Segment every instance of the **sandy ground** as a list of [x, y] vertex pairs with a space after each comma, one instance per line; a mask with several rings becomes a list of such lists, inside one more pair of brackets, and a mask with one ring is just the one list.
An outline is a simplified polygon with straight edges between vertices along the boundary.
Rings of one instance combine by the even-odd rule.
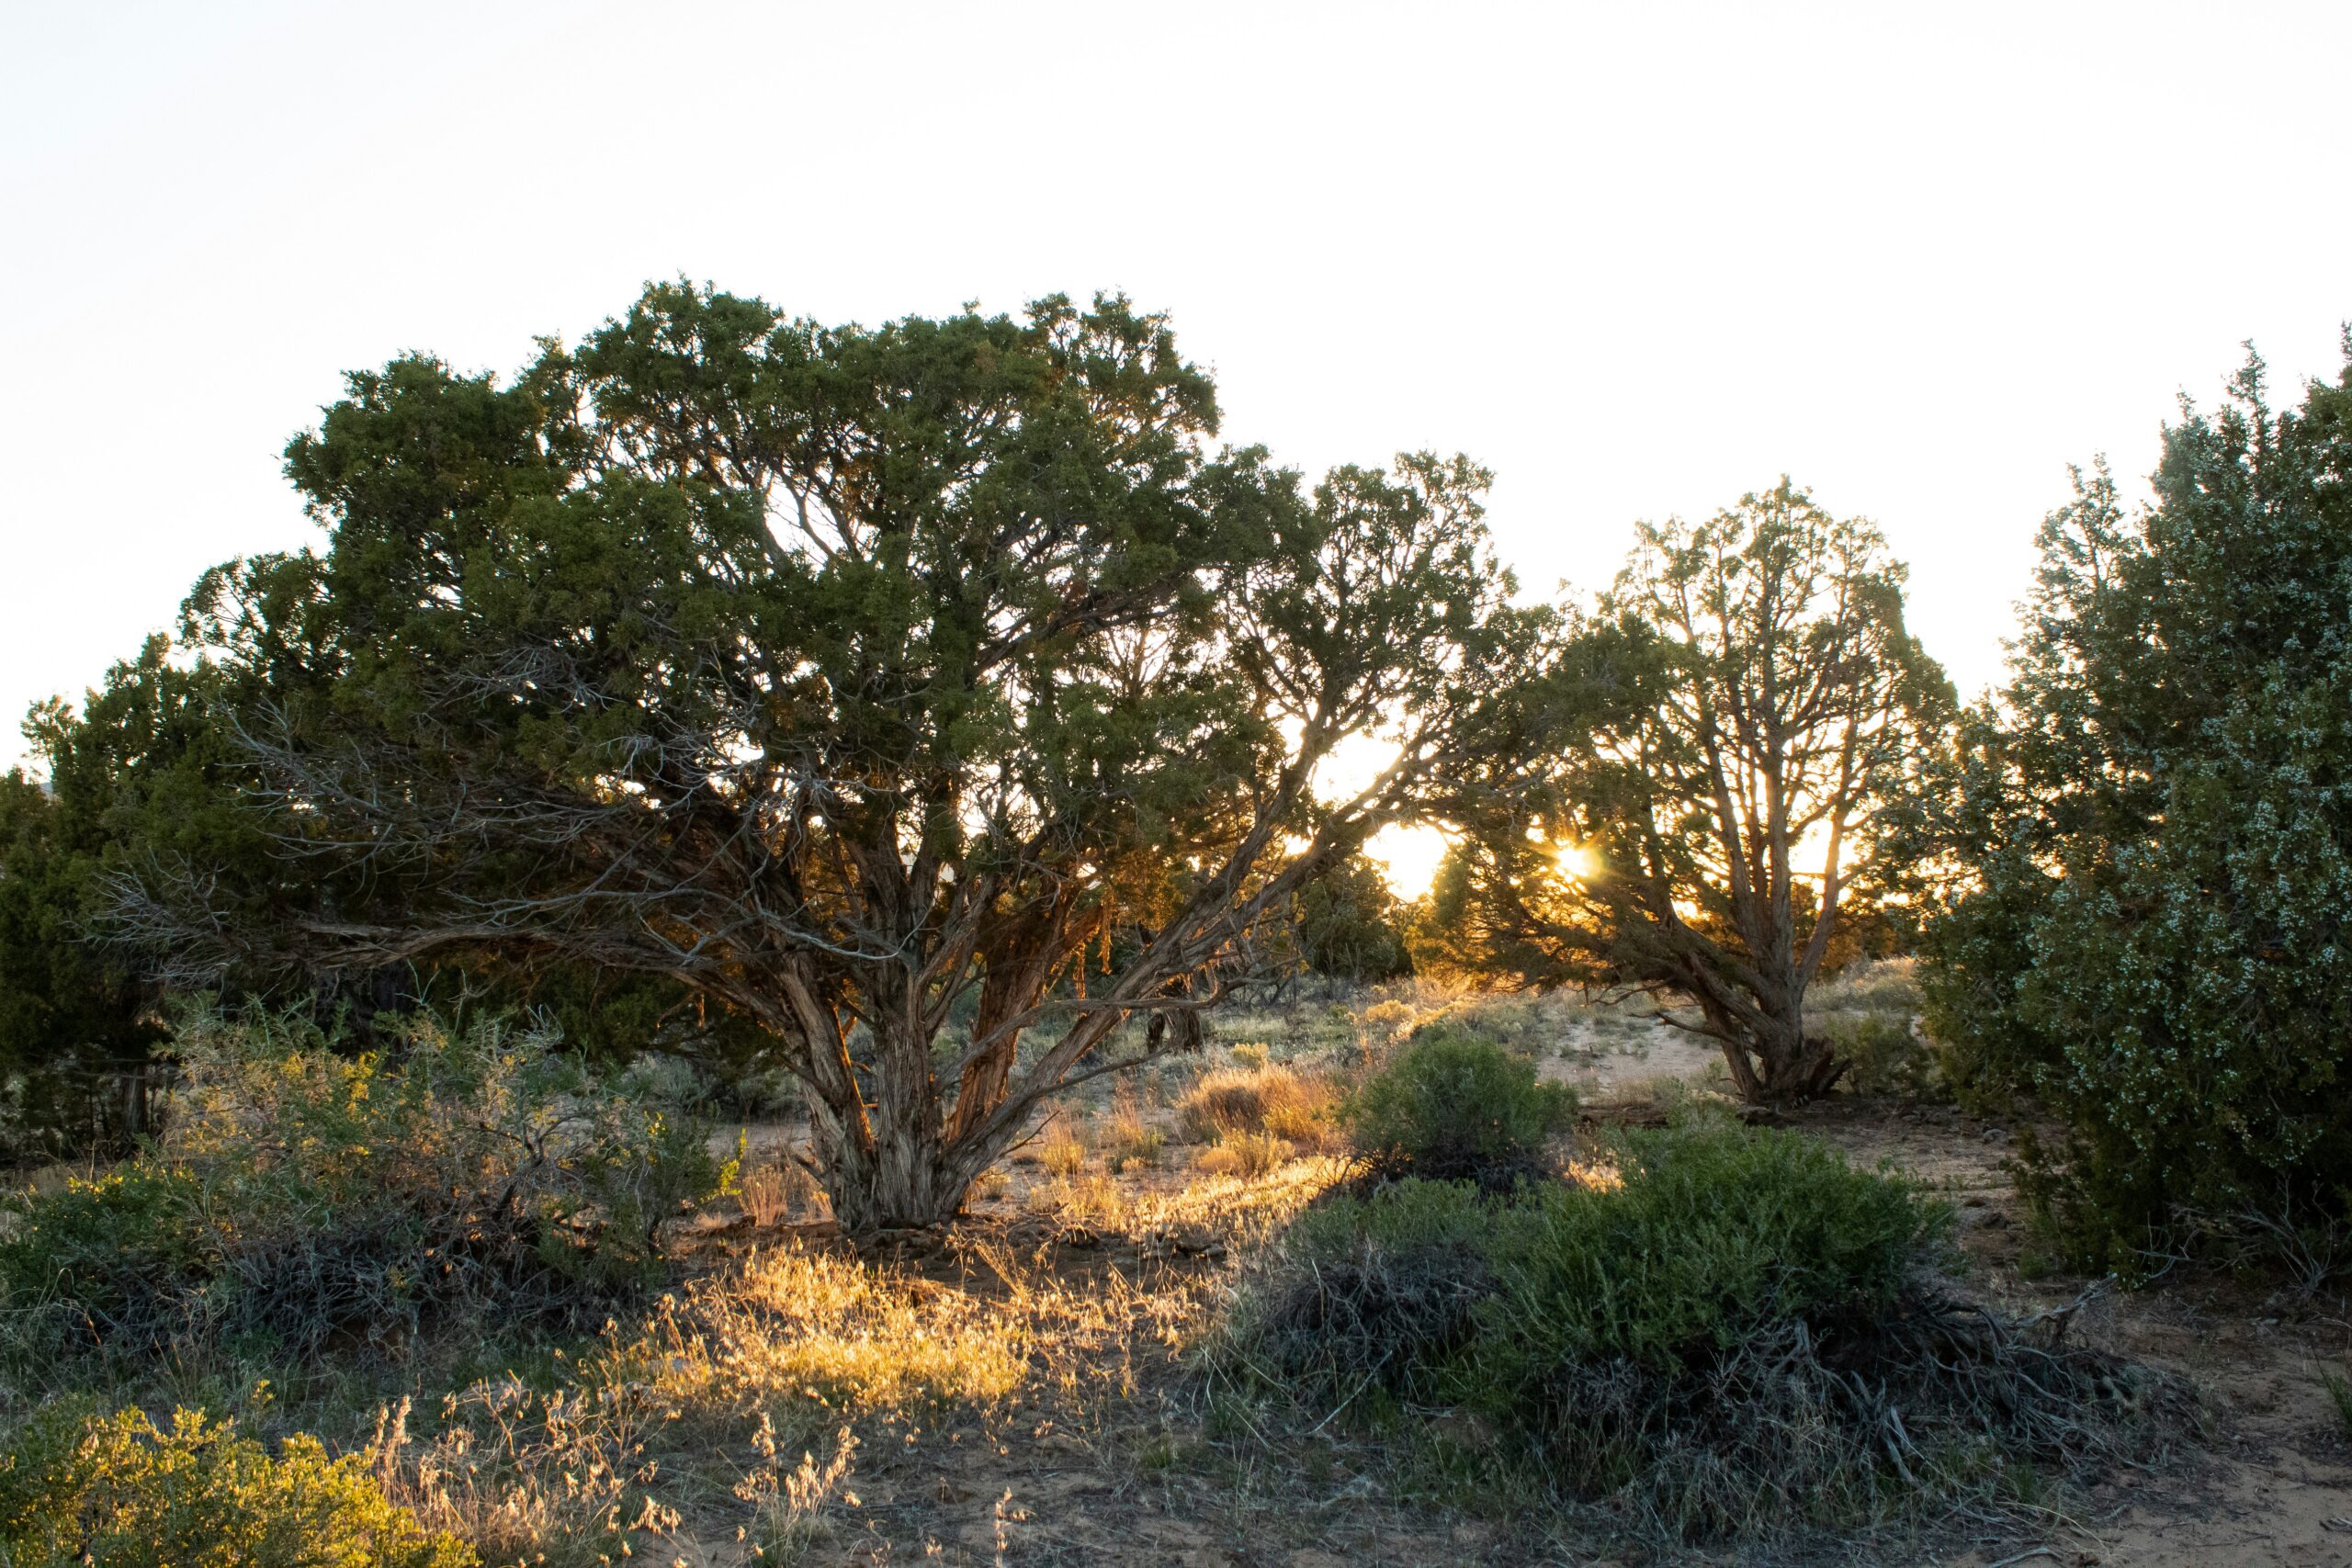
[[[2181, 1374], [2205, 1394], [2215, 1418], [2214, 1448], [2181, 1472], [2148, 1478], [2128, 1472], [2100, 1490], [2089, 1517], [2054, 1523], [2039, 1557], [2013, 1559], [2018, 1568], [2033, 1563], [2132, 1565], [2135, 1568], [2352, 1568], [2352, 1454], [2339, 1432], [2320, 1373], [2352, 1359], [2352, 1326], [2342, 1307], [2269, 1300], [2224, 1279], [2170, 1280], [2136, 1292], [2106, 1292], [2086, 1310], [2079, 1332], [2102, 1346]], [[1915, 1176], [1958, 1204], [1970, 1286], [2013, 1313], [2055, 1307], [2076, 1297], [2091, 1281], [2072, 1278], [2021, 1278], [2025, 1216], [2005, 1167], [2012, 1130], [1945, 1109], [1891, 1115], [1886, 1108], [1843, 1101], [1800, 1117], [1795, 1124], [1842, 1145], [1860, 1161], [1888, 1163]], [[1950, 1561], [1984, 1564], [2010, 1556], [2011, 1550]]]

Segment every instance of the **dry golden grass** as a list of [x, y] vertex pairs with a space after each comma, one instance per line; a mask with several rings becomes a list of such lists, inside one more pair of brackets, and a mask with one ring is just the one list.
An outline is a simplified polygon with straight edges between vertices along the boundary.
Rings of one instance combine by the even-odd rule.
[[[372, 1457], [389, 1493], [431, 1528], [451, 1529], [479, 1546], [487, 1563], [599, 1564], [831, 1561], [844, 1531], [866, 1529], [867, 1453], [885, 1457], [900, 1478], [926, 1443], [960, 1455], [964, 1432], [1084, 1434], [1124, 1414], [1151, 1358], [1163, 1367], [1204, 1328], [1228, 1283], [1220, 1267], [1144, 1271], [1095, 1248], [1074, 1254], [1088, 1269], [1013, 1245], [1012, 1233], [973, 1226], [953, 1237], [952, 1277], [789, 1240], [694, 1280], [562, 1369], [552, 1388], [513, 1374], [477, 1382], [447, 1399], [435, 1421], [418, 1423], [406, 1401], [382, 1413]], [[1032, 1201], [1145, 1258], [1154, 1238], [1183, 1236], [1195, 1255], [1209, 1244], [1256, 1245], [1337, 1175], [1337, 1162], [1309, 1157], [1257, 1177], [1212, 1175], [1178, 1186], [1121, 1184], [1102, 1174], [1047, 1183]]]
[[1073, 1179], [1085, 1168], [1089, 1153], [1083, 1141], [1062, 1124], [1057, 1123], [1052, 1131], [1040, 1140], [1038, 1147], [1038, 1161], [1049, 1174], [1063, 1179]]
[[1338, 1084], [1328, 1075], [1278, 1063], [1215, 1070], [1200, 1077], [1177, 1105], [1180, 1125], [1192, 1141], [1225, 1143], [1238, 1134], [1266, 1135], [1316, 1151], [1331, 1146], [1336, 1139], [1333, 1119], [1340, 1095]]
[[807, 1213], [813, 1213], [821, 1206], [819, 1189], [813, 1178], [796, 1163], [758, 1166], [744, 1172], [740, 1180], [740, 1199], [746, 1214], [760, 1228], [768, 1228]]
[[1167, 1143], [1166, 1132], [1143, 1111], [1132, 1082], [1120, 1084], [1108, 1116], [1094, 1126], [1094, 1143], [1114, 1175], [1159, 1165]]
[[1292, 1156], [1294, 1151], [1287, 1142], [1266, 1134], [1235, 1131], [1221, 1135], [1217, 1141], [1197, 1153], [1193, 1169], [1204, 1175], [1254, 1178], [1274, 1170]]

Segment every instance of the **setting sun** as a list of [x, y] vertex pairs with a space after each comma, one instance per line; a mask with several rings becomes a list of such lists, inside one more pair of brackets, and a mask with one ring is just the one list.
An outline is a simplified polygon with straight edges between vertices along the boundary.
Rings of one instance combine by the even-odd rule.
[[1432, 827], [1395, 823], [1374, 836], [1365, 845], [1364, 853], [1381, 866], [1386, 883], [1398, 898], [1409, 902], [1428, 893], [1450, 843], [1444, 833]]
[[1599, 873], [1602, 864], [1600, 858], [1589, 845], [1566, 844], [1556, 849], [1555, 859], [1559, 870], [1569, 878], [1580, 882], [1589, 880]]

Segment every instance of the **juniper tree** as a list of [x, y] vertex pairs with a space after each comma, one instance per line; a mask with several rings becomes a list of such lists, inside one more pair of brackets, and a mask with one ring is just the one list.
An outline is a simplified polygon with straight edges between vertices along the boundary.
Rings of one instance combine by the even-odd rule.
[[[663, 285], [573, 349], [553, 344], [510, 382], [411, 356], [350, 378], [347, 396], [288, 448], [288, 470], [328, 534], [322, 550], [224, 567], [198, 586], [190, 622], [209, 659], [258, 676], [231, 722], [258, 767], [276, 866], [306, 868], [268, 928], [208, 919], [199, 879], [123, 879], [116, 919], [193, 977], [235, 958], [226, 946], [275, 941], [344, 964], [457, 955], [657, 975], [761, 1031], [812, 1105], [815, 1162], [847, 1229], [937, 1223], [1057, 1092], [1142, 1059], [1123, 1019], [1209, 1005], [1269, 911], [1421, 799], [1432, 768], [1457, 746], [1473, 692], [1508, 678], [1537, 617], [1512, 609], [1479, 522], [1485, 474], [1462, 458], [1338, 469], [1312, 488], [1252, 448], [1220, 449], [1211, 379], [1179, 355], [1167, 322], [1114, 299], [858, 328], [788, 318], [759, 300]], [[1336, 799], [1322, 763], [1347, 735], [1387, 739], [1393, 761]]]
[[2288, 1256], [2312, 1283], [2352, 1256], [2352, 333], [2342, 377], [2309, 386], [2300, 408], [2274, 411], [2252, 357], [2216, 412], [2189, 408], [2164, 434], [2149, 506], [2128, 510], [2105, 467], [2076, 477], [2075, 498], [2043, 522], [2036, 579], [2001, 697], [1974, 710], [1949, 760], [1951, 788], [1920, 843], [1944, 874], [1927, 933], [1925, 984], [1937, 1027], [1961, 1045], [1979, 1088], [2023, 1089], [2065, 1122], [2066, 1139], [2038, 1156], [2032, 1190], [2092, 1266], [2134, 1269], [2182, 1244], [2185, 1223]]
[[1423, 926], [1445, 932], [1445, 952], [1546, 985], [1579, 984], [1666, 992], [1689, 1005], [1668, 1018], [1717, 1042], [1740, 1094], [1755, 1102], [1806, 1098], [1827, 1090], [1841, 1070], [1829, 1042], [1805, 1032], [1803, 998], [1858, 908], [1874, 904], [1896, 868], [1882, 855], [1885, 815], [1917, 788], [1918, 744], [1945, 720], [1950, 685], [1903, 625], [1903, 570], [1872, 524], [1832, 517], [1785, 479], [1702, 523], [1644, 524], [1627, 565], [1593, 615], [1566, 625], [1539, 675], [1490, 705], [1481, 744], [1454, 779], [1460, 842], [1442, 869]]

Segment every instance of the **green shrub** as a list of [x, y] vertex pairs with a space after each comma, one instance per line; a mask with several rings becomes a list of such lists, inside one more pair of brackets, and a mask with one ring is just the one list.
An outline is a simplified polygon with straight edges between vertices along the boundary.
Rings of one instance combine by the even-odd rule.
[[1973, 1090], [2029, 1096], [2065, 1134], [2033, 1152], [2035, 1209], [2081, 1265], [2131, 1273], [2193, 1247], [2231, 1263], [2265, 1251], [2314, 1291], [2352, 1258], [2352, 360], [2334, 383], [2307, 382], [2300, 408], [2271, 408], [2252, 359], [2215, 412], [2191, 412], [2165, 433], [2150, 504], [2131, 510], [2103, 468], [2042, 525], [2040, 562], [2007, 687], [1963, 725], [1916, 859], [1948, 872], [1922, 932], [1929, 1020], [1938, 1036], [1956, 1042]]
[[1941, 1047], [1914, 1028], [1925, 1004], [1913, 959], [1900, 958], [1859, 961], [1807, 989], [1804, 1007], [1806, 1031], [1829, 1042], [1845, 1068], [1842, 1083], [1860, 1093], [1898, 1095], [1910, 1100], [1948, 1099], [1951, 1093]]
[[1386, 1066], [1365, 1081], [1341, 1110], [1356, 1154], [1379, 1176], [1484, 1179], [1532, 1169], [1545, 1140], [1573, 1121], [1576, 1096], [1566, 1085], [1540, 1081], [1533, 1063], [1453, 1024], [1437, 1023], [1419, 1029]]
[[201, 1213], [202, 1193], [195, 1179], [182, 1169], [133, 1164], [91, 1179], [72, 1178], [62, 1189], [19, 1205], [17, 1229], [0, 1247], [0, 1300], [10, 1311], [69, 1324], [93, 1341], [126, 1337], [160, 1341], [180, 1324], [180, 1297], [188, 1280], [200, 1276], [218, 1259], [218, 1237], [210, 1234]]
[[260, 1444], [198, 1413], [180, 1409], [166, 1430], [137, 1408], [99, 1416], [61, 1404], [40, 1414], [14, 1435], [0, 1469], [0, 1557], [15, 1568], [470, 1568], [474, 1552], [447, 1534], [428, 1535], [408, 1511], [391, 1503], [358, 1455], [330, 1459], [316, 1438], [296, 1434], [275, 1458]]
[[1916, 1033], [1910, 1015], [1841, 1011], [1807, 1019], [1810, 1030], [1830, 1042], [1838, 1058], [1847, 1065], [1843, 1084], [1862, 1094], [1893, 1094], [1910, 1100], [1942, 1100], [1950, 1097], [1941, 1058], [1933, 1043]]
[[[1770, 1316], [1823, 1317], [1883, 1311], [1894, 1302], [1945, 1221], [1899, 1180], [1852, 1168], [1836, 1149], [1798, 1134], [1722, 1125], [1694, 1130], [1628, 1130], [1612, 1145], [1616, 1169], [1588, 1181], [1552, 1181], [1503, 1202], [1463, 1182], [1403, 1181], [1395, 1194], [1341, 1195], [1300, 1219], [1295, 1244], [1305, 1258], [1338, 1258], [1366, 1247], [1388, 1255], [1468, 1249], [1482, 1257], [1495, 1282], [1485, 1322], [1500, 1334], [1469, 1372], [1498, 1386], [1479, 1401], [1515, 1406], [1521, 1394], [1498, 1383], [1520, 1373], [1538, 1379], [1565, 1359], [1626, 1359], [1668, 1372], [1729, 1346]], [[1505, 1344], [1514, 1348], [1505, 1361], [1492, 1358]]]
[[1303, 1213], [1235, 1310], [1223, 1344], [1238, 1376], [1264, 1380], [1320, 1427], [1345, 1412], [1431, 1439], [1418, 1416], [1450, 1412], [1495, 1440], [1466, 1459], [1497, 1477], [1521, 1475], [1577, 1504], [1601, 1506], [1640, 1535], [1678, 1539], [1747, 1536], [1893, 1517], [1959, 1494], [1997, 1497], [2020, 1463], [2075, 1464], [2120, 1450], [2125, 1408], [2154, 1387], [2112, 1358], [2029, 1344], [1982, 1313], [1945, 1303], [1919, 1282], [1947, 1234], [1949, 1213], [1891, 1177], [1855, 1169], [1835, 1150], [1797, 1134], [1700, 1122], [1677, 1129], [1627, 1132], [1577, 1179], [1524, 1184], [1507, 1196], [1466, 1183], [1406, 1179], [1331, 1199]]
[[187, 1331], [263, 1335], [299, 1353], [346, 1337], [386, 1342], [413, 1333], [424, 1316], [465, 1301], [500, 1301], [515, 1309], [574, 1312], [659, 1277], [658, 1224], [726, 1182], [699, 1126], [555, 1052], [548, 1035], [490, 1020], [456, 1034], [427, 1020], [409, 1027], [401, 1055], [340, 1056], [316, 1027], [283, 1017], [238, 1025], [199, 1016], [181, 1031], [184, 1085], [168, 1135], [107, 1177], [16, 1201], [16, 1228], [0, 1247], [0, 1288], [18, 1349], [38, 1353], [66, 1346], [151, 1352]]

